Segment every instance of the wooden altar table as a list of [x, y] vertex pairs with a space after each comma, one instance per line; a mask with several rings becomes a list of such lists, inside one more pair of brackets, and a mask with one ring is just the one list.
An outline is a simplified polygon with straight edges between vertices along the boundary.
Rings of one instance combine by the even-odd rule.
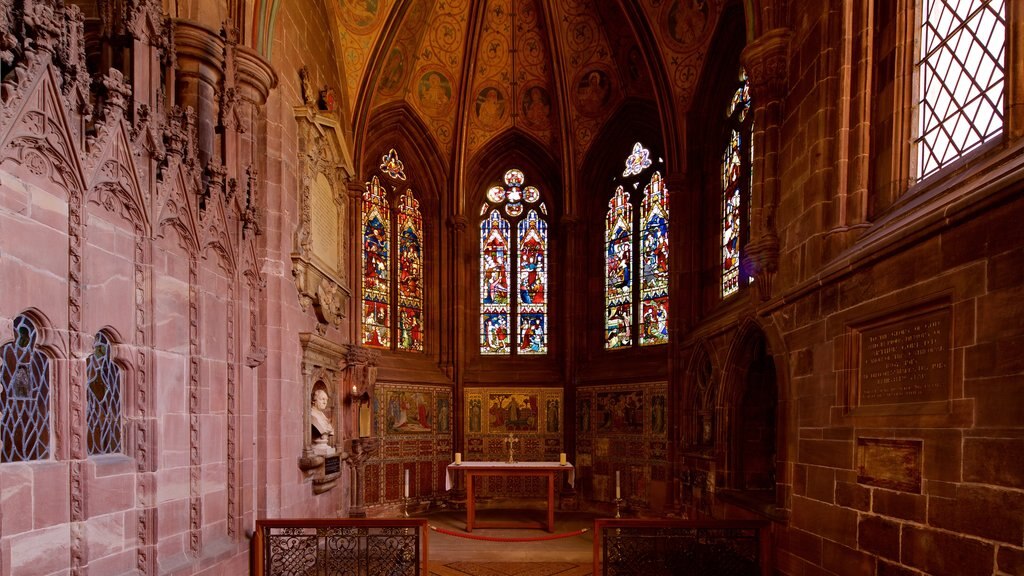
[[[447, 468], [446, 489], [450, 490], [453, 485], [453, 474], [461, 470], [466, 473], [467, 506], [466, 531], [471, 533], [474, 527], [483, 528], [543, 528], [550, 532], [554, 532], [554, 509], [555, 477], [557, 473], [567, 472], [569, 485], [574, 486], [575, 469], [571, 464], [561, 465], [557, 462], [498, 462], [464, 461], [460, 464], [450, 463]], [[547, 522], [476, 522], [475, 517], [474, 478], [478, 476], [532, 476], [547, 478]]]

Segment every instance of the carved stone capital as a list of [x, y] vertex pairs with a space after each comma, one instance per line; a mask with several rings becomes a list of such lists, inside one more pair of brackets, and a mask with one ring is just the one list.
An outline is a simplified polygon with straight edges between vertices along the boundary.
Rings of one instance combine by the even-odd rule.
[[468, 225], [468, 220], [466, 216], [459, 214], [450, 217], [447, 221], [447, 226], [452, 230], [458, 233], [464, 233]]
[[349, 365], [353, 365], [360, 366], [364, 365], [369, 366], [375, 366], [379, 360], [380, 356], [379, 350], [361, 346], [353, 345], [349, 347], [346, 359]]
[[785, 28], [779, 28], [767, 32], [745, 48], [741, 54], [741, 60], [746, 70], [750, 84], [750, 88], [755, 105], [761, 102], [766, 103], [779, 100], [783, 97], [788, 86], [788, 74], [789, 48], [793, 32]]

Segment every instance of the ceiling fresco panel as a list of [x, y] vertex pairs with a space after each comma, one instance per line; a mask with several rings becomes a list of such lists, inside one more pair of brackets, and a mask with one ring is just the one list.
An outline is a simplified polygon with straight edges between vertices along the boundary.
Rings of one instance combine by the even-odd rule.
[[571, 0], [552, 4], [552, 10], [559, 26], [558, 45], [563, 55], [564, 76], [571, 109], [572, 132], [574, 136], [574, 152], [577, 163], [584, 157], [601, 127], [608, 118], [622, 97], [620, 80], [609, 41], [598, 17], [599, 12], [593, 0]]
[[405, 98], [424, 120], [437, 141], [446, 153], [450, 153], [453, 134], [453, 111], [457, 109], [458, 87], [464, 55], [463, 50], [467, 29], [470, 0], [442, 0], [437, 2], [430, 17], [411, 25], [429, 26], [422, 38], [411, 67], [414, 71], [409, 79]]
[[366, 75], [368, 59], [381, 33], [383, 25], [394, 4], [394, 0], [335, 0], [326, 2], [333, 12], [339, 34], [335, 35], [340, 45], [345, 81], [344, 92], [351, 106], [356, 102], [362, 78]]

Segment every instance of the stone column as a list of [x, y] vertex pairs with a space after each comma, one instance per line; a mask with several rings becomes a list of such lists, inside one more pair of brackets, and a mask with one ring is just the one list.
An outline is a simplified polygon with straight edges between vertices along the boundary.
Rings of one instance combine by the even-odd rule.
[[[669, 215], [670, 219], [669, 236], [672, 249], [669, 254], [669, 293], [671, 305], [669, 311], [669, 383], [666, 401], [666, 429], [669, 440], [668, 462], [673, 463], [669, 482], [675, 482], [679, 477], [679, 466], [676, 447], [681, 445], [680, 428], [680, 415], [684, 409], [681, 394], [685, 376], [684, 356], [682, 352], [684, 335], [693, 323], [697, 306], [702, 301], [700, 284], [701, 256], [699, 239], [696, 232], [702, 229], [700, 225], [699, 194], [694, 194], [687, 184], [686, 174], [670, 173], [664, 176], [664, 183], [669, 195]], [[676, 500], [680, 490], [674, 484], [670, 491], [672, 500]], [[678, 509], [678, 502], [665, 503], [669, 509]]]
[[236, 143], [230, 168], [230, 176], [239, 182], [241, 192], [236, 199], [242, 215], [243, 229], [246, 233], [257, 233], [263, 229], [263, 216], [265, 210], [264, 187], [260, 185], [261, 175], [266, 174], [267, 142], [267, 124], [266, 103], [271, 90], [277, 86], [277, 75], [267, 62], [255, 52], [242, 46], [233, 46], [235, 82], [235, 96], [222, 97], [222, 101], [234, 104], [232, 113], [228, 115], [235, 131]]
[[750, 238], [744, 258], [744, 268], [750, 270], [756, 281], [758, 294], [761, 300], [768, 300], [772, 294], [772, 282], [778, 269], [779, 253], [779, 241], [777, 227], [777, 212], [780, 200], [779, 177], [780, 136], [785, 92], [788, 86], [788, 61], [791, 32], [784, 28], [777, 28], [766, 33], [745, 48], [740, 56], [749, 78], [754, 118], [753, 144], [754, 148], [753, 175], [750, 198]]
[[219, 100], [218, 95], [223, 77], [225, 42], [219, 33], [189, 21], [175, 20], [173, 27], [178, 69], [176, 74], [175, 103], [183, 107], [189, 106], [195, 110], [197, 123], [198, 156], [203, 167], [223, 162], [217, 141], [216, 126], [219, 121]]
[[347, 462], [351, 469], [351, 480], [349, 517], [357, 518], [366, 517], [365, 486], [365, 466], [367, 461], [375, 455], [379, 446], [379, 438], [369, 437], [359, 438], [358, 398], [367, 393], [372, 399], [380, 351], [358, 346], [350, 346], [347, 358], [347, 366], [345, 370], [345, 394], [349, 395], [347, 419], [345, 423], [339, 423], [338, 429], [339, 433], [343, 430], [350, 439], [349, 457]]

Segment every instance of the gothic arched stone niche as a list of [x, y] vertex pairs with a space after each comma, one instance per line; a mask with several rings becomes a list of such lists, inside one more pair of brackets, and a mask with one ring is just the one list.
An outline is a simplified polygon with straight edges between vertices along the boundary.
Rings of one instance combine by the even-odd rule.
[[298, 465], [313, 480], [313, 493], [318, 494], [326, 492], [335, 486], [342, 470], [341, 462], [350, 456], [344, 449], [345, 423], [342, 418], [343, 390], [341, 386], [347, 364], [348, 346], [334, 343], [314, 333], [305, 333], [300, 335], [303, 352], [302, 367], [304, 390], [302, 401], [306, 403], [304, 410], [304, 448]]
[[333, 113], [318, 110], [308, 75], [304, 68], [301, 72], [305, 104], [294, 109], [298, 127], [299, 185], [299, 221], [296, 229], [292, 255], [293, 275], [299, 295], [300, 305], [305, 312], [311, 305], [318, 321], [318, 330], [322, 335], [328, 326], [339, 326], [347, 308], [350, 295], [346, 258], [348, 244], [345, 230], [347, 195], [346, 181], [354, 174], [351, 154], [344, 139], [341, 125]]

